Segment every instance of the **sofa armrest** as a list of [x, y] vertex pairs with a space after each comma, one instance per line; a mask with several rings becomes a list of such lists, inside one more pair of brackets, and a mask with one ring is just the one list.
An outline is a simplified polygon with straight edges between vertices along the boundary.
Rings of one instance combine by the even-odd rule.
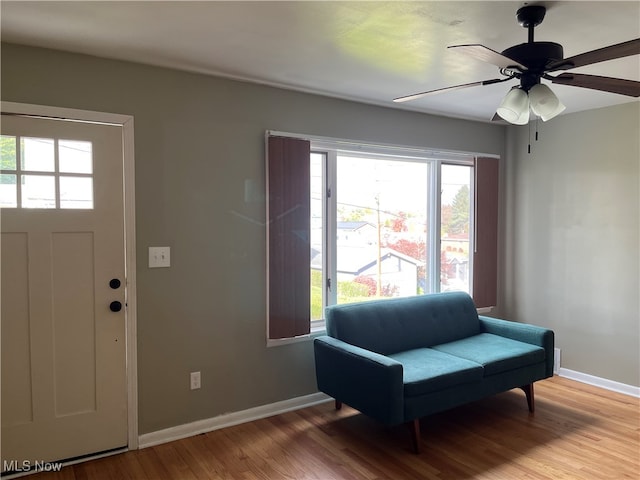
[[526, 324], [483, 316], [479, 316], [481, 328], [481, 332], [494, 334], [522, 342], [539, 346], [545, 348], [545, 355], [546, 373], [547, 377], [553, 376], [554, 358], [554, 332], [546, 328], [529, 324]]
[[403, 368], [400, 363], [388, 357], [347, 343], [329, 336], [321, 336], [314, 340], [315, 365], [318, 388], [336, 399], [384, 423], [392, 425], [404, 422], [403, 379]]

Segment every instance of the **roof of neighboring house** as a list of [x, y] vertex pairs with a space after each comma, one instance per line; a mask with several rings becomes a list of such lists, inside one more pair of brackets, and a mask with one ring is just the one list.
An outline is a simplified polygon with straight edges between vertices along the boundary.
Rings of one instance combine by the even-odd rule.
[[[360, 246], [344, 246], [339, 248], [339, 253], [337, 259], [337, 272], [358, 275], [375, 265], [377, 261], [377, 248], [373, 246], [369, 248], [364, 248]], [[392, 249], [388, 248], [383, 248], [380, 253], [383, 262], [392, 257], [398, 258], [406, 262], [419, 266], [425, 265], [424, 263], [414, 258]], [[321, 253], [314, 249], [312, 253], [311, 266], [314, 268], [322, 268], [322, 257]]]
[[376, 226], [369, 222], [363, 221], [354, 221], [350, 222], [337, 222], [337, 230], [349, 230], [354, 231], [359, 229], [365, 226], [370, 226], [374, 228]]
[[469, 258], [467, 254], [458, 254], [455, 252], [446, 252], [446, 263], [449, 264], [460, 264], [469, 263]]

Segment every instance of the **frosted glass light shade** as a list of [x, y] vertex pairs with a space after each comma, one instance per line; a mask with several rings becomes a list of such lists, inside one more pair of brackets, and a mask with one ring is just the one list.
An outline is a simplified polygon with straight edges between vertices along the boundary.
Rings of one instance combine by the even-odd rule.
[[524, 125], [528, 124], [530, 117], [529, 101], [528, 103], [527, 101], [527, 108], [523, 109], [520, 115], [515, 121], [511, 122], [512, 123], [518, 125]]
[[513, 87], [507, 94], [498, 108], [496, 113], [502, 118], [508, 122], [513, 124], [522, 125], [528, 123], [529, 119], [529, 98], [526, 92], [522, 89], [518, 87]]
[[557, 97], [549, 87], [541, 83], [532, 87], [529, 92], [530, 107], [536, 115], [538, 115], [544, 122], [554, 117], [567, 108], [561, 103]]

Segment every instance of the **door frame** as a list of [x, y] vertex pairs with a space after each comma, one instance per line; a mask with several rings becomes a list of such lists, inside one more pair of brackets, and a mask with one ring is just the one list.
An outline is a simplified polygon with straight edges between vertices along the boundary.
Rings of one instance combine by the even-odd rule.
[[1, 101], [1, 113], [96, 123], [122, 126], [124, 209], [125, 254], [126, 288], [125, 328], [126, 336], [126, 360], [127, 410], [128, 450], [138, 449], [138, 400], [137, 377], [137, 305], [136, 282], [135, 188], [134, 139], [134, 118], [130, 115], [118, 114], [49, 106]]

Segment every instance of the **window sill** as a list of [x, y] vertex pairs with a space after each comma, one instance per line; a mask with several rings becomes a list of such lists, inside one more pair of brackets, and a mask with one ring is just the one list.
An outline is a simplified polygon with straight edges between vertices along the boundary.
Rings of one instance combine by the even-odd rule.
[[291, 338], [275, 339], [267, 339], [267, 348], [275, 347], [304, 342], [311, 341], [315, 338], [326, 334], [326, 330], [324, 326], [320, 328], [312, 329], [311, 333], [309, 334]]
[[[312, 327], [310, 334], [300, 336], [291, 338], [275, 339], [267, 339], [267, 347], [269, 348], [310, 341], [319, 336], [326, 335], [326, 328], [324, 324], [316, 327]], [[476, 308], [478, 314], [486, 314], [491, 312], [495, 307], [492, 306], [488, 307]]]
[[489, 306], [491, 307], [484, 307], [478, 308], [476, 309], [478, 314], [484, 314], [491, 313], [494, 308], [496, 308], [493, 306]]

